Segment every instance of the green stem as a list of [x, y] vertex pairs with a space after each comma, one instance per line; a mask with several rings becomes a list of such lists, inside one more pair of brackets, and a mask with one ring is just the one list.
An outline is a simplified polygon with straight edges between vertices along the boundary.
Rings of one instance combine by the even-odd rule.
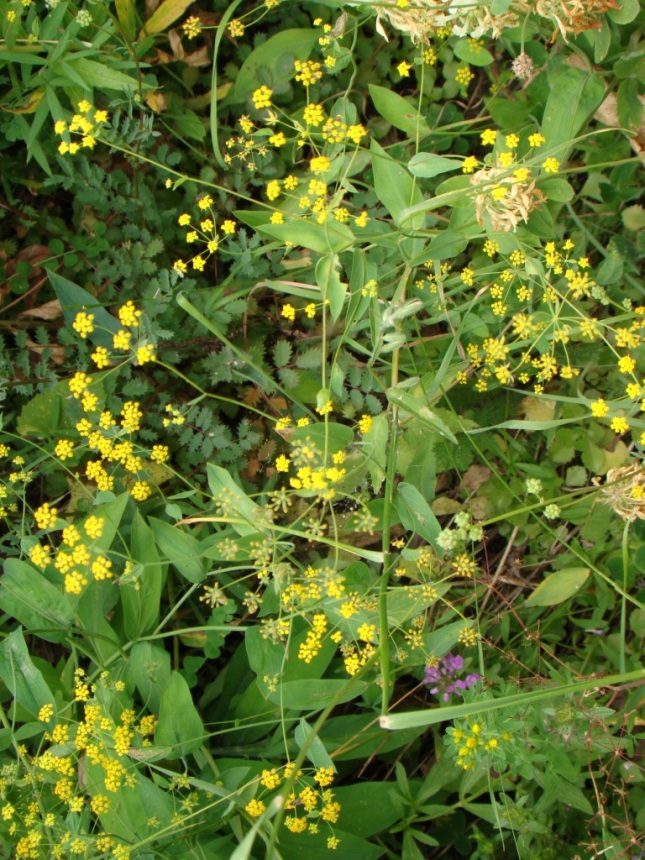
[[[379, 583], [378, 608], [379, 620], [379, 653], [381, 677], [381, 714], [386, 715], [388, 711], [391, 685], [391, 658], [388, 619], [388, 589], [390, 566], [391, 519], [395, 484], [398, 429], [398, 406], [392, 402], [390, 421], [390, 433], [382, 525], [382, 549], [383, 557], [382, 570]], [[405, 302], [406, 287], [410, 269], [406, 267], [392, 300], [392, 304]], [[395, 387], [399, 380], [400, 348], [396, 347], [392, 354], [391, 377], [391, 387]]]
[[629, 547], [628, 540], [630, 521], [626, 521], [623, 532], [622, 540], [623, 592], [621, 599], [620, 634], [619, 653], [619, 670], [622, 674], [626, 672], [626, 646], [627, 602], [626, 598], [629, 567]]

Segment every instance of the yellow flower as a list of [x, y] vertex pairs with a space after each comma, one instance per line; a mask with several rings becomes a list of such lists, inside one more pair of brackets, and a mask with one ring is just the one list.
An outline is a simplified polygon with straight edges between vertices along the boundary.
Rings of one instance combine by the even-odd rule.
[[245, 26], [241, 20], [237, 19], [232, 19], [228, 26], [229, 35], [233, 38], [238, 38], [244, 35]]
[[362, 435], [366, 435], [372, 430], [373, 424], [373, 420], [371, 416], [367, 414], [363, 414], [358, 423], [358, 428]]
[[554, 157], [549, 157], [542, 163], [542, 167], [546, 173], [557, 173], [561, 164]]
[[202, 32], [202, 27], [200, 19], [195, 16], [191, 16], [186, 20], [182, 26], [185, 35], [190, 39], [197, 37]]
[[621, 435], [627, 432], [630, 428], [628, 421], [622, 416], [618, 417], [614, 417], [610, 423], [611, 428], [617, 435]]
[[496, 141], [497, 135], [497, 130], [488, 129], [481, 133], [481, 141], [483, 145], [494, 145]]
[[599, 399], [591, 403], [591, 411], [593, 416], [597, 418], [601, 418], [606, 416], [609, 412], [609, 408], [603, 398], [599, 398]]
[[275, 465], [278, 472], [288, 472], [291, 460], [283, 454], [278, 456], [275, 462]]
[[473, 172], [479, 162], [475, 156], [469, 156], [465, 158], [462, 164], [462, 173], [466, 174], [474, 173]]
[[410, 77], [410, 70], [413, 66], [405, 61], [401, 61], [396, 67], [398, 72], [401, 77]]
[[530, 135], [528, 139], [530, 146], [536, 148], [540, 147], [544, 143], [546, 142], [546, 138], [542, 134], [538, 133], [533, 133], [535, 134]]
[[83, 312], [78, 312], [72, 324], [73, 329], [83, 338], [85, 338], [94, 331], [94, 315]]
[[228, 219], [223, 222], [221, 227], [222, 231], [225, 235], [233, 235], [236, 230], [236, 223], [232, 220]]
[[246, 805], [245, 810], [250, 816], [256, 818], [260, 816], [266, 809], [265, 804], [260, 800], [254, 798]]
[[295, 308], [291, 305], [287, 303], [283, 306], [282, 311], [282, 316], [291, 321], [295, 321]]
[[255, 108], [259, 110], [265, 108], [271, 107], [271, 98], [273, 91], [265, 85], [263, 85], [252, 93], [252, 100]]

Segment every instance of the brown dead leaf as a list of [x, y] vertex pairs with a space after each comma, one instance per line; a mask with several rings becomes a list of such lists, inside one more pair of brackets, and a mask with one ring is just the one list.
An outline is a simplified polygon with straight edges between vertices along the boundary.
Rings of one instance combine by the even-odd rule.
[[44, 345], [38, 344], [29, 338], [27, 338], [27, 345], [30, 350], [38, 355], [42, 355], [45, 350], [49, 351], [50, 359], [55, 365], [61, 365], [65, 360], [65, 348], [58, 344], [52, 344]]
[[59, 300], [55, 299], [44, 304], [24, 311], [18, 314], [18, 318], [26, 317], [47, 320], [52, 320], [61, 318], [63, 314], [61, 305]]
[[477, 464], [470, 466], [463, 476], [462, 481], [466, 488], [471, 492], [476, 491], [480, 486], [486, 482], [491, 475], [491, 470], [487, 467]]
[[160, 113], [167, 108], [167, 104], [165, 97], [161, 91], [157, 90], [152, 91], [150, 90], [146, 92], [145, 100], [149, 107], [156, 113]]
[[184, 59], [185, 53], [179, 32], [175, 28], [168, 30], [168, 36], [171, 49], [175, 60]]
[[548, 399], [529, 396], [524, 398], [521, 402], [521, 414], [527, 420], [537, 421], [544, 420], [552, 420], [555, 414], [556, 402]]
[[206, 46], [202, 46], [202, 47], [184, 57], [184, 62], [187, 66], [194, 67], [200, 67], [209, 66], [211, 62], [208, 54], [208, 50]]

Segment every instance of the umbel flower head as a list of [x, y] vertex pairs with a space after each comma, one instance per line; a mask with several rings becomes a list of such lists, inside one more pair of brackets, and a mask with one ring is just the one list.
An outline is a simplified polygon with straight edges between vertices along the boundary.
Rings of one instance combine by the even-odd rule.
[[645, 519], [645, 469], [640, 461], [635, 461], [627, 466], [611, 469], [607, 473], [607, 481], [600, 491], [604, 503], [608, 505], [623, 519], [629, 522], [639, 519]]
[[471, 184], [476, 186], [476, 215], [478, 223], [495, 232], [504, 232], [515, 231], [521, 221], [527, 221], [531, 212], [542, 204], [546, 198], [536, 186], [536, 183], [527, 169], [520, 169], [522, 178], [518, 178], [518, 173], [512, 174], [507, 167], [481, 168], [471, 176]]
[[479, 682], [481, 676], [477, 673], [468, 674], [465, 678], [455, 678], [455, 674], [462, 671], [464, 666], [463, 656], [447, 653], [436, 665], [427, 667], [423, 683], [431, 687], [429, 692], [433, 694], [440, 694], [444, 702], [448, 702], [452, 693], [464, 696], [463, 692]]
[[384, 4], [375, 7], [377, 18], [376, 29], [387, 40], [386, 32], [383, 26], [383, 20], [396, 29], [408, 34], [413, 42], [423, 41], [436, 30], [450, 26], [454, 35], [477, 38], [489, 33], [496, 37], [500, 35], [505, 28], [516, 26], [519, 22], [519, 16], [511, 10], [495, 15], [491, 14], [489, 0], [453, 0], [447, 3], [443, 0], [398, 0], [397, 4]]

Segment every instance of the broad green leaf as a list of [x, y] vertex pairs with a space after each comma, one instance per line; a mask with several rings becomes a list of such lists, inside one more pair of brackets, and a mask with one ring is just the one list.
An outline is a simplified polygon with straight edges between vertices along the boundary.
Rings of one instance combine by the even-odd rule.
[[207, 467], [207, 475], [209, 487], [216, 503], [222, 504], [226, 510], [225, 517], [230, 518], [230, 523], [236, 532], [242, 536], [250, 534], [269, 526], [264, 510], [249, 498], [234, 480], [228, 471], [219, 466], [209, 463]]
[[139, 41], [143, 40], [145, 36], [163, 32], [172, 24], [182, 16], [188, 7], [192, 4], [193, 0], [164, 0], [157, 8], [153, 14], [148, 18], [139, 34]]
[[347, 284], [341, 281], [339, 272], [340, 262], [337, 254], [331, 254], [323, 257], [317, 262], [315, 271], [316, 282], [320, 289], [324, 302], [328, 303], [331, 315], [334, 321], [338, 319], [342, 311], [347, 291]]
[[158, 721], [155, 733], [155, 744], [172, 747], [173, 751], [167, 758], [179, 758], [185, 756], [199, 748], [204, 742], [206, 738], [202, 721], [193, 703], [189, 687], [183, 677], [177, 672], [173, 672], [163, 691]]
[[0, 677], [17, 702], [21, 706], [33, 717], [37, 717], [40, 708], [46, 704], [50, 704], [55, 708], [54, 698], [41, 673], [33, 664], [21, 628], [9, 633], [0, 645]]
[[[80, 76], [86, 88], [99, 88], [103, 90], [112, 90], [128, 94], [137, 92], [139, 88], [139, 83], [136, 78], [125, 74], [102, 63], [82, 57], [68, 57], [66, 62], [73, 71]], [[141, 86], [145, 89], [149, 89], [150, 85], [142, 81]]]
[[[300, 29], [286, 29], [269, 38], [252, 51], [243, 63], [235, 79], [235, 85], [226, 98], [226, 103], [234, 103], [242, 101], [264, 82], [264, 76], [268, 73], [274, 83], [282, 80], [286, 83], [293, 71], [293, 64], [285, 64], [285, 58], [291, 57], [303, 61], [308, 58], [320, 35], [320, 30], [302, 28]], [[265, 72], [261, 81], [257, 75], [260, 69]]]
[[630, 23], [638, 16], [641, 6], [639, 0], [621, 0], [618, 8], [609, 9], [607, 13], [610, 19], [619, 24], [626, 24]]
[[74, 612], [65, 595], [32, 566], [18, 559], [10, 558], [4, 563], [4, 573], [0, 582], [0, 609], [17, 620], [30, 631], [37, 632], [39, 638], [52, 642], [63, 642], [74, 621]]
[[97, 345], [112, 349], [112, 337], [121, 327], [120, 322], [106, 310], [96, 297], [72, 282], [54, 272], [49, 271], [48, 277], [62, 308], [66, 326], [71, 329], [74, 319], [78, 312], [84, 310], [93, 315], [95, 324], [94, 331], [88, 335], [88, 340]]
[[347, 449], [354, 439], [354, 433], [350, 427], [332, 422], [326, 424], [318, 423], [294, 429], [288, 438], [292, 442], [304, 442], [308, 437], [320, 452], [326, 451], [331, 455], [338, 451]]
[[52, 388], [37, 394], [28, 402], [23, 407], [17, 420], [17, 429], [21, 436], [35, 435], [41, 437], [48, 437], [53, 435], [59, 425], [63, 408], [63, 399], [69, 395], [68, 382], [64, 380], [59, 382]]
[[132, 525], [130, 560], [135, 568], [140, 567], [140, 573], [135, 583], [130, 584], [126, 581], [121, 584], [120, 594], [124, 615], [124, 631], [132, 642], [146, 633], [152, 632], [159, 619], [161, 593], [164, 580], [164, 571], [159, 559], [153, 531], [136, 510]]
[[[287, 241], [291, 242], [298, 246], [308, 248], [321, 254], [340, 252], [349, 248], [354, 244], [354, 235], [347, 225], [336, 222], [326, 221], [323, 225], [313, 221], [305, 221], [299, 220], [293, 223], [275, 224], [268, 223], [259, 225], [255, 228], [258, 232], [276, 239], [283, 243]], [[245, 224], [245, 217], [240, 213], [239, 219]]]
[[[120, 791], [111, 795], [111, 801], [108, 811], [98, 815], [102, 827], [105, 831], [130, 843], [142, 841], [154, 836], [160, 828], [168, 827], [173, 813], [173, 805], [170, 795], [159, 786], [132, 768], [132, 772], [136, 777], [136, 783], [128, 792]], [[105, 793], [105, 770], [100, 763], [84, 759], [83, 777], [89, 794], [93, 797]]]
[[129, 41], [133, 41], [136, 35], [136, 11], [135, 0], [115, 0], [115, 5], [117, 13], [117, 17], [124, 34]]
[[546, 147], [562, 162], [566, 161], [573, 146], [572, 142], [602, 101], [605, 94], [605, 86], [599, 75], [575, 68], [567, 67], [551, 82], [551, 88], [545, 107], [542, 122], [542, 133], [547, 139]]
[[451, 157], [442, 156], [426, 152], [420, 152], [412, 157], [408, 164], [408, 169], [413, 176], [425, 178], [429, 178], [449, 172], [460, 169], [463, 163], [463, 159]]
[[[401, 226], [401, 214], [410, 207], [423, 203], [423, 197], [414, 179], [403, 165], [391, 157], [373, 138], [370, 143], [375, 189], [377, 196], [389, 212], [397, 226]], [[423, 225], [424, 215], [415, 215], [406, 226], [410, 229], [420, 229]]]
[[561, 603], [575, 595], [588, 579], [590, 570], [584, 567], [571, 567], [554, 572], [545, 578], [533, 591], [524, 603], [524, 607], [541, 606], [553, 606]]
[[493, 55], [476, 40], [468, 39], [464, 38], [459, 40], [454, 44], [453, 49], [455, 56], [464, 62], [474, 66], [482, 67], [490, 65], [494, 60]]
[[429, 135], [430, 130], [423, 116], [418, 113], [418, 109], [413, 106], [405, 99], [390, 89], [372, 84], [368, 84], [370, 95], [378, 113], [389, 123], [412, 137]]
[[318, 736], [315, 735], [312, 728], [303, 717], [295, 729], [294, 738], [300, 750], [307, 744], [307, 750], [306, 754], [307, 758], [315, 768], [331, 768], [335, 771], [336, 769], [323, 743]]
[[437, 416], [431, 409], [410, 393], [397, 388], [391, 388], [386, 391], [386, 395], [389, 401], [405, 411], [415, 416], [439, 435], [444, 437], [451, 441], [453, 444], [457, 444], [457, 440], [453, 433], [447, 426], [444, 421]]
[[189, 582], [200, 583], [205, 577], [205, 570], [201, 559], [200, 542], [187, 532], [183, 531], [180, 526], [175, 527], [164, 521], [149, 517], [148, 521], [153, 530], [156, 541], [163, 554], [163, 561], [169, 561]]
[[403, 482], [397, 485], [395, 504], [403, 525], [407, 529], [420, 535], [442, 556], [441, 548], [437, 545], [437, 538], [442, 530], [440, 525], [427, 502], [417, 488], [411, 484]]
[[552, 178], [544, 180], [539, 183], [539, 188], [548, 199], [557, 202], [567, 202], [574, 198], [575, 191], [565, 179]]
[[147, 709], [158, 715], [161, 704], [162, 695], [168, 684], [171, 673], [171, 664], [169, 651], [154, 642], [145, 641], [136, 643], [130, 651], [130, 667], [133, 679], [142, 701]]
[[350, 684], [347, 680], [325, 679], [305, 679], [281, 683], [275, 692], [269, 693], [268, 700], [287, 709], [302, 711], [316, 711], [327, 707], [332, 704], [341, 704], [352, 700], [363, 693], [369, 685], [362, 681], [355, 681]]

